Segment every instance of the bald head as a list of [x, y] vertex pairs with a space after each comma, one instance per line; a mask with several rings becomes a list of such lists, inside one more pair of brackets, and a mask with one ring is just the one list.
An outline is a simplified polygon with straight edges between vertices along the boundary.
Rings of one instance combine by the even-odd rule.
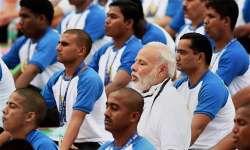
[[125, 88], [127, 87], [123, 88], [122, 88], [115, 91], [110, 94], [109, 97], [114, 97], [118, 99], [119, 99], [120, 103], [121, 101], [127, 109], [131, 112], [140, 112], [138, 113], [142, 114], [144, 104], [143, 97], [136, 91], [130, 88]]

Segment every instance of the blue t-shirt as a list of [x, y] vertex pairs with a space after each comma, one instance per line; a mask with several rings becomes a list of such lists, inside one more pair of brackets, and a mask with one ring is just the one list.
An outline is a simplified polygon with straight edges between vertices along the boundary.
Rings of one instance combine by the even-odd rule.
[[248, 23], [250, 22], [250, 0], [245, 0], [243, 8], [243, 17], [245, 22]]
[[[77, 14], [78, 13], [72, 12], [66, 15], [59, 25], [58, 24], [57, 30], [61, 33], [65, 31], [65, 29], [73, 28], [82, 29], [87, 33], [88, 33], [92, 40], [94, 42], [99, 39], [103, 37], [105, 34], [104, 25], [106, 16], [104, 8], [97, 4], [90, 4], [88, 8], [83, 12], [80, 13], [79, 17], [74, 18], [73, 16], [76, 16]], [[67, 27], [70, 22], [74, 22], [72, 26]], [[74, 20], [77, 19], [76, 21]]]
[[232, 81], [238, 76], [240, 76], [244, 74], [248, 69], [249, 65], [249, 57], [246, 51], [242, 45], [236, 40], [234, 40], [226, 46], [223, 51], [224, 51], [220, 58], [219, 59], [218, 67], [216, 71], [216, 72], [223, 80], [228, 87]]
[[165, 14], [167, 16], [173, 17], [177, 14], [176, 11], [178, 11], [182, 9], [182, 0], [168, 0], [168, 3], [167, 8]]
[[[187, 90], [191, 90], [193, 89], [197, 90], [198, 95], [196, 95], [198, 98], [198, 103], [194, 111], [194, 114], [204, 114], [208, 116], [212, 119], [214, 119], [216, 115], [220, 110], [226, 103], [228, 99], [229, 95], [229, 93], [221, 79], [216, 75], [210, 71], [207, 71], [203, 76], [197, 84], [193, 86], [190, 85], [187, 76], [185, 76], [181, 79], [176, 81], [175, 86], [177, 89], [183, 85], [185, 83], [189, 85]], [[188, 97], [191, 99], [187, 100], [188, 101], [192, 101], [197, 97]], [[198, 89], [195, 88], [199, 85]]]
[[182, 26], [185, 24], [184, 15], [183, 7], [180, 7], [182, 8], [175, 13], [177, 13], [173, 18], [169, 25], [169, 27], [177, 32], [179, 32]]
[[[56, 58], [57, 54], [56, 47], [58, 43], [59, 39], [59, 34], [49, 27], [46, 32], [37, 42], [37, 44], [35, 48], [36, 49], [33, 54], [31, 58], [28, 63], [29, 64], [33, 64], [37, 66], [40, 70], [41, 72], [50, 65], [54, 64], [57, 60]], [[3, 60], [9, 68], [13, 69], [16, 65], [20, 63], [20, 61], [28, 58], [20, 58], [19, 55], [19, 51], [21, 47], [25, 44], [28, 39], [27, 37], [23, 36], [19, 38], [18, 38], [11, 48], [7, 54], [3, 56]]]
[[80, 127], [75, 143], [90, 142], [99, 142], [106, 141], [108, 137], [106, 132], [104, 129], [104, 113], [106, 100], [106, 96], [104, 92], [103, 93], [104, 86], [100, 78], [96, 72], [88, 66], [86, 70], [82, 69], [83, 64], [75, 72], [76, 75], [71, 79], [65, 78], [64, 74], [64, 70], [56, 73], [51, 77], [44, 89], [43, 94], [46, 104], [48, 108], [52, 108], [56, 106], [59, 112], [61, 127], [51, 131], [52, 132], [48, 135], [55, 140], [59, 140], [59, 137], [64, 134], [66, 125], [69, 123], [72, 114], [74, 110], [77, 110], [87, 114], [83, 122]]
[[[117, 55], [117, 57], [114, 57], [112, 62], [113, 62], [111, 67], [114, 72], [116, 72], [119, 70], [123, 70], [131, 74], [131, 66], [135, 61], [135, 59], [139, 50], [142, 48], [142, 44], [140, 40], [134, 36], [131, 36], [128, 41], [125, 42], [123, 47], [120, 49], [118, 49], [114, 48], [114, 43], [112, 42], [106, 44], [97, 51], [89, 64], [90, 68], [91, 67], [97, 72], [98, 72], [102, 79], [104, 79], [101, 74], [105, 74], [100, 70], [103, 69], [103, 71], [105, 67], [108, 61], [109, 61], [107, 57], [111, 56], [110, 57], [110, 59], [113, 55]], [[109, 48], [112, 48], [112, 51], [109, 51]]]
[[[103, 84], [102, 82], [94, 70], [90, 68], [87, 68], [84, 72], [79, 71], [79, 73], [74, 78], [69, 81], [71, 85], [68, 90], [66, 97], [68, 105], [66, 103], [66, 110], [68, 109], [72, 109], [73, 108], [68, 107], [72, 105], [74, 110], [79, 110], [84, 112], [88, 114], [89, 113], [91, 112], [93, 108], [95, 103], [102, 94], [103, 88]], [[55, 106], [60, 107], [56, 105], [59, 104], [59, 100], [56, 94], [54, 94], [59, 92], [55, 92], [61, 90], [62, 86], [61, 83], [63, 79], [64, 74], [64, 70], [56, 73], [51, 77], [43, 91], [43, 96], [47, 105], [47, 107], [52, 108]], [[68, 119], [71, 116], [65, 115], [69, 117], [67, 117]], [[65, 92], [61, 92], [65, 94], [66, 90]]]
[[160, 28], [156, 26], [151, 23], [147, 23], [145, 26], [145, 29], [146, 31], [141, 40], [142, 40], [142, 44], [144, 44], [144, 45], [148, 43], [153, 41], [157, 41], [162, 43], [167, 44], [167, 37], [166, 37], [164, 32]]
[[31, 131], [28, 135], [27, 134], [26, 140], [31, 143], [32, 147], [33, 145], [34, 150], [58, 150], [57, 145], [48, 137], [40, 132], [36, 130]]
[[114, 142], [108, 142], [102, 145], [98, 150], [156, 150], [155, 148], [148, 140], [141, 136], [138, 136], [129, 146], [124, 149], [117, 147], [114, 146]]

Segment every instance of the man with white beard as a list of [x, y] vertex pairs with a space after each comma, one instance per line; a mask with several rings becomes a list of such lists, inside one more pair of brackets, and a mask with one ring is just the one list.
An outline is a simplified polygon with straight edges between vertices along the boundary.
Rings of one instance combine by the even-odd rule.
[[170, 48], [163, 44], [158, 42], [152, 42], [145, 45], [139, 52], [136, 58], [136, 62], [132, 66], [132, 87], [139, 91], [143, 95], [144, 99], [144, 109], [140, 120], [138, 126], [138, 133], [143, 136], [147, 138], [154, 146], [155, 144], [157, 150], [176, 149], [188, 149], [190, 143], [191, 131], [191, 116], [190, 112], [188, 112], [185, 100], [181, 97], [179, 95], [173, 85], [171, 80], [174, 76], [176, 68], [175, 55], [171, 52]]

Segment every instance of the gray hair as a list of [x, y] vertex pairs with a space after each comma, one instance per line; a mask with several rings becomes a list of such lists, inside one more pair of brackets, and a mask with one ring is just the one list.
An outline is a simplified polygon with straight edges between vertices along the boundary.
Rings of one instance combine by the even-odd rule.
[[170, 48], [170, 47], [160, 42], [152, 42], [145, 44], [143, 48], [148, 48], [153, 49], [155, 50], [158, 55], [159, 53], [159, 62], [162, 64], [167, 64], [168, 66], [168, 74], [167, 72], [168, 76], [172, 79], [175, 75], [176, 67], [176, 62], [175, 55], [171, 49]]

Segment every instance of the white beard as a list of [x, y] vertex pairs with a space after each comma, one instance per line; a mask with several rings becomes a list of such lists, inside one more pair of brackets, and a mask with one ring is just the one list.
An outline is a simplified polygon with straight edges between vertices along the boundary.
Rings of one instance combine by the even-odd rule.
[[154, 82], [156, 78], [157, 74], [156, 69], [153, 69], [150, 73], [143, 78], [136, 74], [134, 74], [136, 77], [137, 78], [136, 81], [132, 81], [131, 83], [131, 87], [136, 90], [140, 92], [146, 91], [150, 89]]

